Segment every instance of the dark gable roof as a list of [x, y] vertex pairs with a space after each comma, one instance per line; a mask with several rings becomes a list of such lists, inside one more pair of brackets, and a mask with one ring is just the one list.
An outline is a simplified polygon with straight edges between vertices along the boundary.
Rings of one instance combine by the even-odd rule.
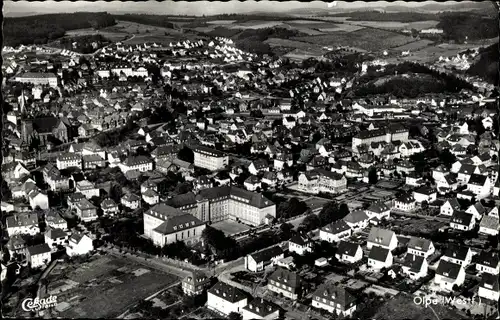
[[27, 249], [30, 255], [32, 256], [44, 253], [48, 253], [51, 252], [50, 247], [45, 243], [37, 245], [30, 247], [27, 248]]
[[339, 220], [339, 221], [332, 223], [331, 223], [327, 225], [321, 229], [322, 231], [327, 232], [333, 234], [337, 234], [345, 231], [350, 230], [350, 228], [344, 220]]
[[298, 234], [296, 234], [291, 238], [290, 238], [289, 242], [294, 243], [298, 245], [304, 246], [308, 244], [309, 243], [309, 239]]
[[372, 259], [378, 261], [385, 262], [390, 251], [388, 249], [377, 246], [373, 246], [369, 254], [369, 259]]
[[191, 274], [183, 279], [183, 282], [196, 286], [201, 284], [205, 284], [209, 282], [210, 282], [210, 278], [207, 275], [200, 271], [193, 271]]
[[461, 265], [457, 264], [444, 260], [439, 260], [439, 265], [436, 271], [436, 274], [452, 279], [456, 279], [458, 275], [461, 268]]
[[457, 259], [463, 261], [465, 261], [467, 255], [470, 249], [468, 247], [460, 246], [454, 246], [452, 247], [448, 247], [443, 256], [452, 258]]
[[408, 267], [409, 267], [411, 271], [418, 272], [421, 270], [423, 264], [425, 259], [423, 256], [419, 256], [411, 254], [407, 254], [404, 261], [403, 262], [403, 266]]
[[500, 291], [499, 286], [499, 280], [498, 275], [495, 275], [487, 273], [483, 273], [481, 281], [479, 286], [485, 288], [489, 290], [496, 291], [496, 292]]
[[197, 203], [196, 200], [196, 196], [193, 192], [189, 192], [185, 194], [178, 195], [167, 200], [166, 204], [175, 208], [180, 208], [186, 206], [194, 205]]
[[274, 280], [274, 281], [285, 285], [292, 288], [293, 292], [301, 286], [301, 280], [300, 276], [296, 273], [286, 269], [279, 267], [278, 269], [273, 272], [269, 278], [269, 280]]
[[220, 281], [207, 291], [208, 292], [221, 298], [231, 303], [235, 303], [248, 298], [247, 297], [245, 293], [237, 288], [223, 282], [220, 282]]
[[388, 246], [389, 246], [391, 239], [396, 235], [393, 231], [376, 227], [372, 227], [368, 238], [368, 242], [371, 242], [377, 245]]
[[468, 184], [480, 186], [484, 186], [485, 183], [488, 178], [488, 177], [483, 175], [477, 174], [472, 174], [468, 182]]
[[281, 309], [277, 306], [277, 305], [261, 298], [255, 298], [249, 303], [244, 308], [244, 309], [253, 314], [255, 314], [263, 318]]
[[436, 191], [436, 190], [432, 188], [426, 187], [428, 186], [424, 186], [415, 191], [415, 193], [417, 193], [426, 195], [430, 195], [437, 192]]
[[341, 241], [338, 246], [337, 253], [341, 255], [347, 255], [351, 257], [354, 257], [359, 247], [360, 247], [359, 244], [345, 241]]
[[326, 283], [319, 286], [317, 290], [314, 292], [313, 297], [318, 297], [321, 299], [325, 299], [332, 302], [336, 305], [336, 304], [340, 304], [343, 310], [348, 309], [354, 305], [356, 298], [351, 294], [344, 288], [338, 286], [331, 283]]
[[477, 259], [477, 263], [488, 267], [495, 268], [498, 266], [499, 262], [499, 254], [495, 252], [491, 251], [492, 252], [483, 251], [478, 255]]
[[273, 247], [265, 249], [250, 255], [254, 260], [254, 261], [258, 263], [261, 262], [265, 262], [269, 261], [273, 258], [279, 256], [283, 254], [283, 250], [278, 246], [273, 246]]
[[370, 212], [380, 213], [385, 212], [390, 210], [390, 208], [382, 202], [380, 201], [378, 201], [374, 203], [366, 210]]
[[421, 251], [426, 252], [428, 251], [432, 242], [430, 240], [422, 238], [415, 237], [411, 237], [410, 241], [408, 243], [408, 247], [409, 249], [413, 249]]
[[406, 193], [399, 197], [396, 201], [398, 202], [407, 203], [411, 203], [415, 202], [413, 195], [409, 193]]
[[364, 210], [357, 210], [351, 212], [345, 217], [342, 219], [346, 222], [354, 224], [370, 219]]
[[460, 224], [465, 226], [469, 226], [473, 218], [473, 215], [463, 211], [454, 211], [450, 221], [451, 223], [455, 223]]

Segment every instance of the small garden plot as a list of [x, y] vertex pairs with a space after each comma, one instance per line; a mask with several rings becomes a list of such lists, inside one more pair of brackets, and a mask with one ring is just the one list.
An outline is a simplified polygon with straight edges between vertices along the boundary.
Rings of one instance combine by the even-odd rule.
[[140, 268], [132, 272], [136, 277], [139, 277], [145, 274], [150, 272], [150, 270], [148, 269]]
[[346, 287], [354, 291], [357, 291], [362, 289], [370, 285], [369, 283], [361, 280], [355, 279], [349, 279], [346, 284]]

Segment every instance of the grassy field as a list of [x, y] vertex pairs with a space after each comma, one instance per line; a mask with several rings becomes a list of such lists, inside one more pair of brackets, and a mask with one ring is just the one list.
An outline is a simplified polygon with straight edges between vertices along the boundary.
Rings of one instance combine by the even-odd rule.
[[393, 50], [408, 51], [406, 50], [415, 51], [420, 50], [429, 46], [433, 43], [433, 41], [425, 39], [423, 39], [410, 43], [406, 44], [402, 46], [393, 48]]
[[113, 42], [117, 42], [122, 40], [128, 36], [128, 33], [121, 31], [120, 32], [117, 28], [115, 32], [111, 29], [106, 28], [106, 29], [99, 30], [91, 29], [80, 29], [68, 31], [66, 32], [65, 36], [71, 37], [78, 36], [95, 35], [99, 34]]
[[231, 25], [232, 30], [233, 29], [259, 29], [270, 28], [280, 26], [283, 24], [281, 21], [265, 21], [251, 20], [253, 21], [249, 21]]
[[275, 38], [271, 38], [265, 41], [265, 43], [267, 43], [272, 47], [283, 47], [297, 49], [307, 50], [320, 49], [319, 45], [309, 43], [302, 41], [291, 40]]
[[387, 21], [350, 21], [348, 22], [357, 25], [367, 27], [386, 29], [396, 30], [407, 29], [414, 29], [419, 30], [431, 28], [435, 27], [440, 21], [428, 20], [430, 21], [422, 21], [407, 23], [403, 22]]
[[292, 38], [295, 40], [312, 43], [321, 46], [343, 46], [358, 47], [370, 51], [380, 51], [404, 45], [413, 41], [415, 41], [410, 37], [398, 34], [388, 31], [372, 29], [363, 29], [351, 32], [336, 32], [334, 37], [331, 35], [300, 37]]
[[121, 258], [107, 257], [92, 257], [89, 262], [69, 265], [64, 269], [49, 277], [49, 291], [60, 286], [61, 280], [67, 279], [74, 285], [67, 290], [58, 294], [58, 301], [69, 303], [69, 308], [56, 314], [57, 317], [71, 318], [114, 318], [138, 301], [145, 298], [164, 287], [169, 285], [179, 279], [175, 276], [159, 272]]

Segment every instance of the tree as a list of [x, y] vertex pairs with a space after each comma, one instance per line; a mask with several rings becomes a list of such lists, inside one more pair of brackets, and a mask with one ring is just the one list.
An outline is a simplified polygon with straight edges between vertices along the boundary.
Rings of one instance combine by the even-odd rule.
[[230, 314], [229, 312], [228, 319], [231, 320], [242, 320], [242, 315], [240, 313], [232, 312]]
[[300, 225], [299, 228], [302, 231], [308, 232], [317, 228], [320, 227], [320, 221], [317, 215], [313, 214], [308, 214]]
[[445, 149], [441, 151], [438, 156], [440, 161], [444, 164], [447, 169], [451, 168], [452, 164], [456, 162], [457, 160], [456, 156], [449, 151], [449, 149]]
[[341, 219], [348, 215], [350, 212], [348, 205], [345, 203], [341, 203], [339, 207], [339, 215], [340, 219]]
[[368, 174], [369, 183], [372, 184], [376, 184], [378, 182], [378, 178], [377, 171], [375, 167], [371, 167]]
[[331, 201], [324, 204], [322, 209], [318, 215], [320, 221], [322, 226], [323, 226], [327, 224], [338, 220], [339, 219], [339, 207], [337, 202], [335, 201]]
[[291, 237], [293, 229], [294, 229], [293, 225], [292, 225], [289, 223], [284, 223], [280, 225], [281, 237], [284, 240], [288, 239]]

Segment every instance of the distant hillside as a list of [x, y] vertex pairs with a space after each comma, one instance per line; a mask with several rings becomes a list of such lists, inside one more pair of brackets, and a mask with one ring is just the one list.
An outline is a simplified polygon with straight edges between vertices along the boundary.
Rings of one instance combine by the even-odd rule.
[[113, 17], [105, 12], [94, 13], [88, 12], [78, 12], [76, 13], [50, 14], [13, 18], [5, 18], [3, 27], [4, 41], [4, 46], [17, 46], [21, 44], [27, 45], [30, 44], [44, 44], [51, 40], [64, 36], [65, 32], [69, 30], [88, 28], [95, 28], [97, 29], [115, 25], [116, 23]]
[[472, 89], [473, 86], [462, 80], [452, 76], [432, 70], [423, 65], [406, 62], [398, 65], [387, 65], [383, 71], [376, 71], [377, 67], [369, 67], [367, 74], [359, 78], [354, 90], [355, 95], [360, 97], [372, 95], [387, 94], [392, 94], [398, 97], [407, 97], [414, 98], [424, 94], [432, 93], [459, 92], [463, 89]]
[[448, 12], [440, 15], [440, 21], [437, 27], [443, 29], [445, 38], [461, 42], [467, 40], [489, 39], [498, 37], [498, 16], [495, 18], [486, 17], [468, 12]]
[[497, 43], [486, 48], [480, 52], [480, 56], [478, 60], [468, 69], [466, 73], [472, 76], [479, 76], [483, 78], [489, 82], [498, 85], [500, 80], [498, 70], [500, 58], [499, 48], [499, 44]]
[[435, 14], [430, 13], [410, 12], [382, 12], [371, 10], [372, 11], [367, 11], [347, 12], [332, 14], [329, 16], [340, 17], [349, 17], [349, 21], [383, 21], [406, 22], [413, 22], [431, 20], [435, 20], [439, 17]]
[[113, 15], [114, 19], [122, 21], [126, 21], [140, 24], [149, 25], [159, 27], [168, 28], [172, 29], [176, 27], [175, 23], [171, 22], [172, 18], [162, 15], [138, 14], [126, 14], [122, 15]]

